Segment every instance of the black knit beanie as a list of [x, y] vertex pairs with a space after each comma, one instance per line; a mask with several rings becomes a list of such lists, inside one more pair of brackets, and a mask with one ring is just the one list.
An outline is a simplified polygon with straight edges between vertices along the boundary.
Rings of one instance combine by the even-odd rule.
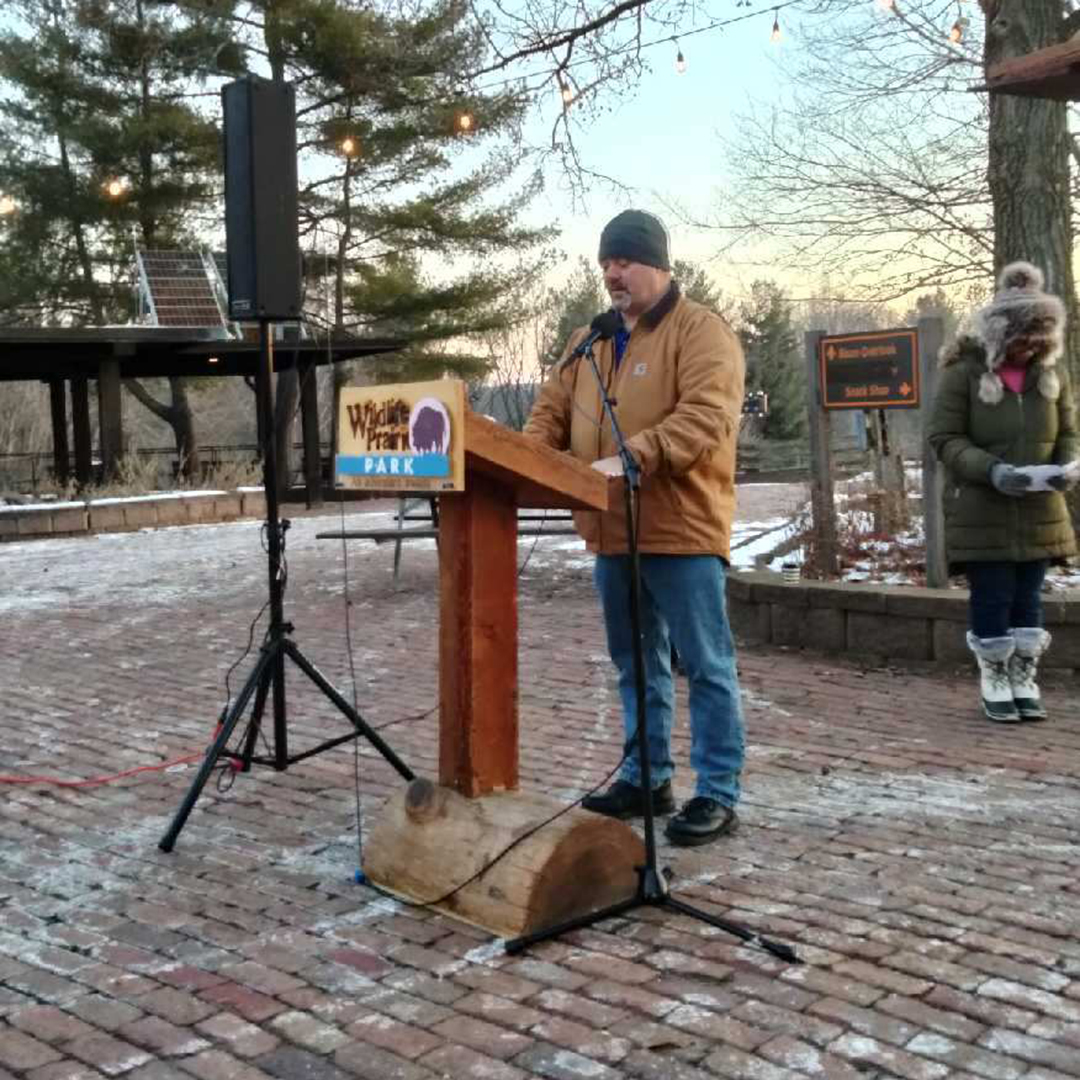
[[603, 229], [600, 239], [598, 261], [609, 259], [624, 259], [658, 268], [667, 272], [670, 268], [667, 231], [661, 221], [653, 215], [639, 210], [626, 210], [615, 216]]

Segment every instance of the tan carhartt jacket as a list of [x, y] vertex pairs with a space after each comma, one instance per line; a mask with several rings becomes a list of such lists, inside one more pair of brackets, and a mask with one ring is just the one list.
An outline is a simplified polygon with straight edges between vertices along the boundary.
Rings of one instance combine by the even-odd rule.
[[[614, 368], [614, 341], [599, 342], [594, 349], [600, 373], [616, 403], [616, 419], [642, 472], [638, 543], [641, 553], [715, 554], [729, 560], [731, 530], [735, 507], [734, 479], [737, 437], [744, 390], [744, 358], [738, 338], [724, 319], [681, 295], [674, 282], [671, 289], [655, 306], [638, 319], [617, 372]], [[558, 365], [541, 389], [524, 432], [589, 463], [617, 453], [609, 419], [602, 415], [601, 397], [589, 361], [581, 358], [566, 366]], [[575, 525], [591, 551], [606, 554], [625, 554], [628, 546], [624, 499], [618, 498], [607, 512], [574, 512]], [[585, 327], [573, 334], [563, 355], [567, 357], [589, 331]]]

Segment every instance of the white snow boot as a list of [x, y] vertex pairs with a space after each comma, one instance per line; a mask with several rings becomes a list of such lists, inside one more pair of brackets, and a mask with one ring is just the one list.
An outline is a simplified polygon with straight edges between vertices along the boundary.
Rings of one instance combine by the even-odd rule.
[[1021, 720], [1029, 721], [1046, 719], [1047, 715], [1036, 680], [1039, 659], [1050, 645], [1051, 635], [1044, 629], [1037, 627], [1024, 627], [1011, 630], [1016, 649], [1009, 661], [1008, 668], [1013, 698]]
[[1016, 649], [1013, 636], [993, 638], [977, 638], [970, 630], [967, 634], [967, 644], [976, 657], [980, 671], [980, 688], [984, 712], [989, 719], [998, 722], [1011, 723], [1018, 722], [1021, 718], [1013, 696], [1013, 690], [1009, 672], [1009, 663]]

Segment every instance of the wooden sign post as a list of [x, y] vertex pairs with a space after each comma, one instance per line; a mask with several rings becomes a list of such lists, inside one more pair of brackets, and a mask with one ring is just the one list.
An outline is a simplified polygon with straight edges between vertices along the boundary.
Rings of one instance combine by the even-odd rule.
[[921, 410], [922, 448], [922, 500], [924, 531], [926, 550], [926, 585], [932, 588], [946, 588], [948, 584], [948, 570], [944, 540], [944, 523], [941, 497], [944, 471], [925, 437], [933, 395], [938, 355], [944, 339], [943, 321], [938, 317], [919, 319], [918, 334], [923, 399]]
[[824, 406], [823, 389], [819, 359], [819, 343], [825, 336], [823, 331], [811, 331], [805, 334], [810, 454], [811, 460], [810, 490], [813, 527], [812, 565], [817, 572], [827, 577], [838, 574], [839, 563], [833, 481], [829, 415]]

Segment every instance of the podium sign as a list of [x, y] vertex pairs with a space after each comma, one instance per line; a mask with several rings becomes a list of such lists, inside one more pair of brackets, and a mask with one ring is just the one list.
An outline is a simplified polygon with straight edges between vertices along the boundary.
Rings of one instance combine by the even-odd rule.
[[464, 384], [456, 379], [429, 382], [344, 388], [341, 393], [337, 432], [338, 452], [335, 459], [335, 483], [337, 487], [399, 493], [406, 491], [463, 491], [465, 483], [465, 399]]

